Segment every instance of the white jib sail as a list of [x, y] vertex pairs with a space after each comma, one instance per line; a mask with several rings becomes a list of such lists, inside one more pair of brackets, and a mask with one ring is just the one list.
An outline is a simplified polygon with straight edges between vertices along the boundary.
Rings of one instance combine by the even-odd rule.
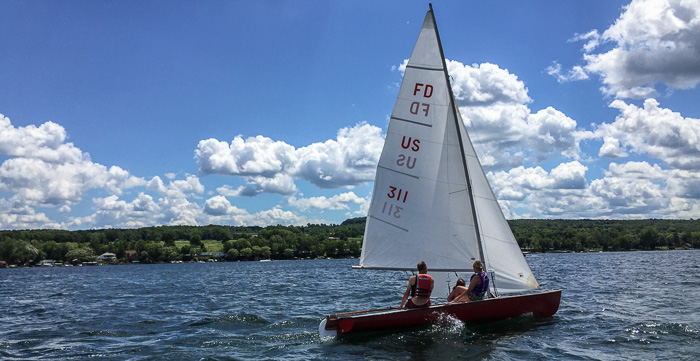
[[[464, 163], [469, 169], [487, 269], [495, 271], [495, 280], [500, 292], [512, 292], [535, 288], [537, 284], [513, 236], [484, 174], [455, 105], [446, 79], [444, 65], [432, 14], [429, 10], [406, 69], [398, 98], [391, 117], [383, 150], [378, 165], [373, 194], [368, 214], [360, 263], [360, 267], [369, 268], [415, 270], [417, 262], [426, 261], [429, 271], [444, 271], [469, 272], [473, 261], [479, 258], [479, 247], [470, 200]], [[458, 135], [462, 135], [462, 149]]]

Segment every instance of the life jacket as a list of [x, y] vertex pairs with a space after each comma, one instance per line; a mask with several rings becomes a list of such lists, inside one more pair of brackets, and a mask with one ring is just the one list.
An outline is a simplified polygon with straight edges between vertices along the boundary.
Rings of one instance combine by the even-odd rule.
[[418, 274], [416, 277], [416, 282], [413, 284], [411, 292], [411, 297], [430, 298], [432, 290], [431, 286], [433, 278], [429, 275], [425, 274]]
[[485, 293], [488, 289], [489, 283], [489, 278], [486, 272], [481, 273], [472, 275], [472, 278], [478, 275], [481, 279], [481, 284], [477, 285], [472, 291], [472, 294], [476, 295], [480, 295], [485, 294]]

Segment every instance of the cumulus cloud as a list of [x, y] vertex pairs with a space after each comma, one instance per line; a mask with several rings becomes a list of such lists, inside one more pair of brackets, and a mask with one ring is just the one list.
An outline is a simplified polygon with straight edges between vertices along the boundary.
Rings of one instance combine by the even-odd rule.
[[628, 151], [640, 154], [647, 154], [666, 162], [669, 166], [680, 169], [693, 170], [700, 170], [700, 119], [683, 117], [679, 113], [660, 107], [658, 102], [654, 99], [646, 99], [643, 108], [618, 100], [611, 102], [611, 107], [618, 109], [620, 113], [612, 123], [602, 123], [594, 132], [595, 136], [605, 139], [599, 155], [613, 158], [626, 156]]
[[227, 189], [228, 195], [250, 196], [265, 192], [289, 195], [296, 193], [297, 189], [294, 180], [299, 178], [322, 188], [333, 188], [358, 185], [372, 180], [383, 142], [380, 128], [365, 123], [361, 123], [353, 127], [339, 129], [336, 140], [328, 140], [322, 143], [316, 143], [297, 149], [290, 145], [261, 136], [244, 139], [240, 136], [235, 137], [231, 144], [212, 139], [204, 140], [199, 143], [195, 156], [203, 174], [213, 174], [236, 175], [244, 178], [249, 184], [235, 190]]
[[213, 216], [234, 215], [242, 215], [248, 213], [236, 207], [231, 204], [228, 199], [223, 196], [215, 196], [210, 198], [205, 202], [204, 211], [208, 214]]
[[[14, 127], [9, 118], [0, 115], [0, 155], [4, 160], [0, 165], [0, 228], [46, 228], [141, 227], [160, 224], [175, 225], [195, 225], [217, 223], [270, 225], [275, 224], [304, 224], [309, 221], [323, 224], [323, 220], [295, 214], [278, 206], [252, 214], [233, 205], [226, 197], [249, 196], [265, 192], [280, 194], [293, 201], [285, 204], [304, 210], [349, 210], [349, 205], [361, 206], [367, 201], [349, 192], [330, 197], [296, 198], [296, 180], [304, 180], [321, 187], [351, 187], [372, 180], [384, 139], [379, 128], [363, 123], [339, 130], [336, 139], [299, 148], [261, 136], [249, 138], [235, 137], [231, 144], [211, 139], [201, 141], [196, 154], [201, 174], [220, 174], [241, 176], [247, 184], [235, 189], [227, 185], [217, 189], [219, 195], [202, 200], [205, 188], [196, 175], [187, 174], [180, 180], [174, 172], [165, 173], [165, 179], [155, 175], [149, 180], [137, 177], [117, 166], [105, 166], [91, 161], [89, 155], [67, 141], [66, 129], [50, 121], [39, 126]], [[71, 217], [72, 207], [82, 202], [88, 193], [101, 195], [92, 199], [92, 214]], [[54, 222], [46, 213], [38, 212], [37, 207], [45, 207], [67, 215], [65, 222]], [[125, 191], [141, 187], [137, 196], [131, 196]]]
[[161, 206], [156, 203], [151, 196], [141, 193], [135, 199], [130, 202], [120, 199], [115, 195], [102, 198], [93, 198], [93, 204], [96, 212], [90, 217], [82, 219], [77, 219], [73, 222], [84, 224], [99, 225], [103, 227], [124, 228], [135, 228], [153, 225], [153, 221], [160, 219], [162, 217], [161, 210]]
[[52, 229], [65, 228], [64, 224], [55, 221], [51, 219], [44, 213], [38, 212], [33, 208], [11, 200], [0, 198], [0, 227], [3, 229]]
[[666, 200], [662, 193], [661, 186], [649, 180], [641, 179], [610, 178], [606, 178], [595, 180], [591, 183], [591, 193], [602, 198], [619, 212], [627, 213], [650, 214], [655, 208], [659, 208]]
[[579, 140], [576, 135], [577, 122], [551, 106], [534, 112], [525, 105], [531, 101], [524, 83], [513, 74], [493, 64], [484, 64], [468, 66], [456, 61], [448, 61], [448, 67], [457, 103], [472, 140], [483, 164], [490, 169], [501, 169], [520, 166], [528, 161], [537, 162], [562, 155], [571, 159], [580, 159]]
[[563, 163], [554, 168], [550, 173], [554, 180], [552, 187], [556, 189], [585, 189], [587, 185], [585, 174], [588, 169], [589, 168], [576, 161], [568, 163]]
[[697, 172], [673, 169], [664, 169], [660, 166], [643, 161], [633, 161], [625, 163], [611, 163], [601, 178], [588, 181], [586, 177], [588, 167], [576, 161], [558, 165], [548, 172], [541, 167], [517, 167], [507, 171], [488, 173], [490, 182], [505, 214], [510, 218], [689, 218], [697, 217], [700, 207], [700, 191], [697, 186], [700, 182], [700, 176]]
[[[621, 98], [630, 98], [641, 99], [653, 96], [657, 93], [655, 86], [659, 83], [665, 83], [669, 88], [686, 89], [694, 87], [700, 82], [700, 64], [697, 60], [700, 56], [700, 2], [696, 0], [633, 0], [625, 9], [616, 22], [599, 36], [593, 31], [579, 40], [588, 40], [583, 49], [588, 53], [584, 55], [586, 72], [599, 74], [604, 84], [603, 90], [605, 94]], [[614, 45], [611, 50], [599, 53], [592, 52], [602, 43], [610, 43]]]
[[610, 163], [609, 168], [605, 173], [608, 176], [617, 178], [640, 179], [662, 179], [666, 177], [664, 170], [657, 164], [651, 165], [647, 162], [633, 162], [623, 163], [625, 164]]
[[200, 166], [200, 171], [204, 174], [220, 174], [244, 176], [273, 176], [278, 173], [285, 171], [285, 167], [296, 162], [294, 147], [283, 142], [270, 139], [261, 135], [244, 139], [239, 135], [234, 138], [230, 144], [214, 139], [200, 140], [195, 155]]
[[337, 140], [329, 140], [323, 143], [315, 143], [298, 150], [299, 162], [295, 168], [295, 176], [310, 182], [321, 188], [336, 188], [344, 186], [355, 186], [373, 180], [379, 158], [384, 141], [380, 128], [365, 123], [361, 123], [351, 128], [343, 128], [337, 132]]
[[353, 192], [346, 192], [329, 197], [322, 196], [305, 198], [289, 197], [288, 203], [301, 211], [305, 211], [309, 209], [332, 210], [336, 210], [349, 209], [348, 203], [363, 204], [368, 200], [359, 197]]
[[612, 136], [603, 136], [604, 142], [599, 151], [599, 157], [614, 158], [627, 157], [628, 153], [620, 145], [620, 141]]
[[[0, 114], [0, 154], [7, 158], [0, 166], [0, 191], [10, 195], [9, 201], [13, 208], [21, 209], [25, 207], [57, 207], [65, 211], [83, 200], [83, 194], [92, 189], [105, 189], [112, 193], [119, 194], [125, 189], [145, 185], [145, 180], [131, 175], [121, 168], [116, 166], [108, 167], [92, 162], [88, 154], [83, 152], [71, 143], [65, 143], [66, 133], [64, 128], [54, 122], [47, 122], [39, 126], [14, 127], [9, 119]], [[34, 217], [46, 217], [42, 214], [35, 214]], [[3, 224], [3, 226], [16, 226], [16, 224]]]
[[486, 106], [497, 103], [525, 104], [531, 101], [527, 89], [522, 81], [518, 80], [517, 76], [501, 68], [497, 65], [489, 63], [475, 64], [471, 66], [467, 66], [457, 61], [449, 61], [448, 59], [447, 64], [448, 72], [452, 78], [452, 86], [456, 101], [461, 105], [473, 105]]
[[538, 166], [527, 168], [521, 166], [505, 171], [491, 172], [488, 174], [490, 182], [498, 199], [509, 200], [523, 200], [528, 196], [527, 191], [574, 189], [583, 189], [587, 187], [587, 183], [585, 178], [585, 174], [588, 168], [577, 161], [566, 163], [562, 163], [549, 172]]
[[[280, 207], [275, 207], [275, 208], [268, 210], [258, 212], [254, 214], [255, 224], [271, 225], [282, 224], [288, 224], [299, 225], [304, 224], [309, 222], [306, 218], [294, 212], [282, 210]], [[322, 222], [315, 221], [315, 223], [320, 223]]]

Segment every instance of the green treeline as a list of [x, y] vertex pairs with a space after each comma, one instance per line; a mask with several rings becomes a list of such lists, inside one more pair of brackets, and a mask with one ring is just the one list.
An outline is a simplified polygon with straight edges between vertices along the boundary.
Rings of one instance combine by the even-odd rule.
[[[144, 263], [214, 259], [230, 261], [266, 259], [292, 259], [326, 257], [338, 258], [357, 257], [360, 253], [365, 222], [365, 217], [346, 220], [341, 225], [311, 224], [300, 226], [240, 227], [232, 226], [165, 226], [134, 229], [116, 229], [69, 231], [61, 230], [26, 230], [0, 231], [0, 260], [11, 265], [33, 265], [45, 259], [61, 262], [94, 262], [98, 255], [108, 252], [116, 255], [117, 263], [136, 261]], [[534, 252], [548, 252], [558, 250], [584, 251], [589, 250], [613, 251], [688, 248], [700, 248], [700, 220], [514, 220], [508, 222], [522, 250]]]
[[547, 252], [555, 250], [570, 250], [578, 252], [589, 250], [614, 251], [689, 248], [700, 248], [700, 220], [652, 220], [511, 220], [509, 224], [522, 250], [537, 252]]
[[327, 257], [344, 258], [359, 255], [364, 227], [364, 218], [348, 219], [340, 225], [310, 224], [303, 226], [240, 227], [211, 225], [205, 226], [164, 226], [135, 229], [116, 229], [71, 231], [61, 230], [24, 230], [0, 231], [0, 260], [12, 265], [33, 265], [43, 260], [53, 260], [65, 263], [72, 262], [95, 262], [98, 256], [104, 253], [114, 253], [119, 263], [135, 260], [141, 263], [156, 263], [180, 260], [187, 261], [213, 259], [230, 261], [264, 259], [289, 259]]

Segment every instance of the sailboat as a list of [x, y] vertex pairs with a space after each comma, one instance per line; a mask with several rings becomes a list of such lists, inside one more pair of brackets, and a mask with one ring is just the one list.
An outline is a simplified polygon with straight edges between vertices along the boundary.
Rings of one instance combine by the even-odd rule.
[[[358, 269], [415, 271], [417, 262], [425, 261], [437, 287], [442, 287], [439, 281], [458, 273], [471, 272], [474, 260], [481, 260], [490, 276], [490, 293], [496, 296], [473, 302], [435, 304], [431, 307], [405, 310], [389, 308], [340, 313], [326, 316], [319, 326], [320, 337], [381, 329], [409, 327], [437, 322], [447, 316], [467, 322], [498, 320], [529, 314], [539, 317], [551, 317], [558, 309], [562, 291], [526, 292], [540, 288], [509, 226], [486, 177], [463, 122], [453, 94], [433, 10], [431, 4], [415, 46], [407, 64], [397, 100], [391, 116], [384, 145], [377, 168], [375, 183], [366, 223], [363, 245]], [[517, 292], [522, 293], [511, 297], [502, 295]]]

